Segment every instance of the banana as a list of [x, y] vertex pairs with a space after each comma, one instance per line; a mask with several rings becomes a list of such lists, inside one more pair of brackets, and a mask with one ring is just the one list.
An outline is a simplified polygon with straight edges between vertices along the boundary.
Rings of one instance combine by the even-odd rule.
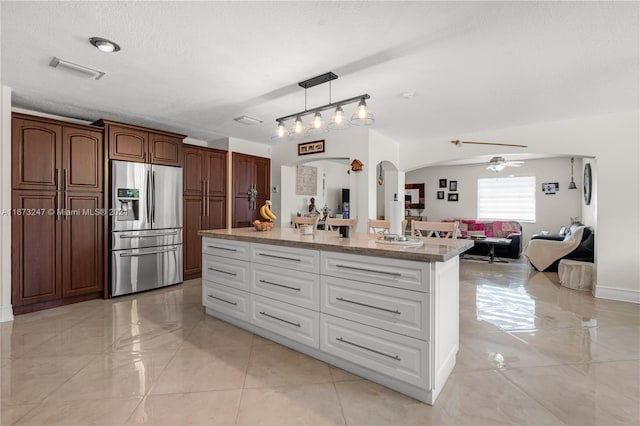
[[267, 212], [267, 206], [265, 203], [260, 209], [260, 215], [266, 220], [271, 220], [271, 218]]
[[[264, 211], [267, 215], [269, 220], [273, 220], [272, 221], [277, 219], [277, 216], [271, 212], [270, 208], [271, 204], [272, 204], [270, 200], [267, 200], [264, 206], [265, 207]], [[261, 210], [261, 215], [262, 213], [262, 208]]]

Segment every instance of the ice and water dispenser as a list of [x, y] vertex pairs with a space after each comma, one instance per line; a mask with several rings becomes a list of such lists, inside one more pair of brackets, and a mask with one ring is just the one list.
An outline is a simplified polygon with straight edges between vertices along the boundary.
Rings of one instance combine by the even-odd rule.
[[117, 200], [119, 213], [116, 218], [117, 221], [134, 221], [139, 219], [139, 189], [123, 188], [117, 188]]

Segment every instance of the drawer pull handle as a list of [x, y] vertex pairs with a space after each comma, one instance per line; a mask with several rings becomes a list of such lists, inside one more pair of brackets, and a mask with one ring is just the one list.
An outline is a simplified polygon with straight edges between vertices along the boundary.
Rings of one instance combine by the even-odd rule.
[[296, 258], [291, 258], [283, 256], [273, 255], [265, 253], [259, 253], [260, 256], [270, 257], [279, 259], [295, 261], [300, 262], [301, 260], [302, 259]]
[[266, 316], [273, 319], [298, 327], [301, 327], [301, 325], [302, 324], [293, 322], [274, 316], [269, 314], [263, 311], [264, 312], [260, 312], [261, 315]]
[[301, 291], [301, 288], [294, 287], [276, 283], [260, 279], [259, 282], [285, 288], [297, 291]]
[[337, 337], [336, 340], [368, 351], [387, 357], [395, 360], [400, 361], [401, 359], [399, 356], [395, 355], [390, 355], [386, 353], [354, 343], [344, 339], [341, 337]]
[[215, 299], [226, 303], [235, 306], [237, 306], [237, 302], [231, 302], [227, 300], [210, 295], [207, 296], [210, 298]]
[[223, 250], [236, 252], [237, 250], [238, 249], [215, 246], [208, 245], [207, 248], [216, 249], [218, 249]]
[[338, 264], [337, 263], [336, 267], [361, 271], [372, 272], [382, 274], [395, 276], [399, 277], [403, 275], [401, 273], [393, 272], [382, 271], [364, 268], [355, 267], [346, 265]]
[[213, 268], [206, 268], [209, 270], [226, 274], [230, 275], [235, 276], [238, 274], [234, 272], [230, 272]]
[[120, 253], [120, 257], [137, 257], [155, 254], [157, 254], [173, 252], [177, 251], [179, 249], [177, 247], [173, 247], [165, 250], [149, 251], [145, 252], [135, 253], [130, 252]]
[[177, 235], [177, 231], [172, 231], [174, 232], [164, 233], [152, 234], [132, 235], [128, 235], [126, 234], [120, 235], [120, 238], [123, 239], [145, 238], [150, 237], [160, 237]]
[[339, 301], [340, 301], [354, 304], [371, 308], [375, 309], [396, 314], [401, 314], [401, 312], [400, 311], [396, 309], [394, 310], [367, 304], [342, 298], [343, 297], [339, 297], [335, 299]]

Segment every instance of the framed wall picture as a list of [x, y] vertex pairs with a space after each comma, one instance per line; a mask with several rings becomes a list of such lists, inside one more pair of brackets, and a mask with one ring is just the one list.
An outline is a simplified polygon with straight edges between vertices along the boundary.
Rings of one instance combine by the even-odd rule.
[[[450, 191], [454, 192], [458, 190], [457, 187], [457, 182], [456, 180], [452, 180], [450, 181], [449, 182], [449, 191]], [[455, 201], [457, 201], [456, 199]]]
[[444, 196], [445, 192], [443, 191], [437, 191], [437, 199], [440, 200], [444, 200], [445, 197]]
[[298, 155], [304, 155], [320, 153], [325, 152], [325, 140], [319, 140], [317, 141], [307, 142], [298, 144]]
[[442, 188], [446, 188], [447, 186], [447, 179], [439, 179], [439, 187]]
[[405, 209], [425, 209], [425, 195], [424, 184], [405, 184]]
[[559, 186], [558, 182], [552, 182], [550, 183], [542, 183], [542, 190], [545, 195], [550, 195], [555, 194], [559, 190]]
[[457, 202], [459, 201], [458, 194], [459, 193], [449, 193], [448, 196], [448, 201], [452, 201]]

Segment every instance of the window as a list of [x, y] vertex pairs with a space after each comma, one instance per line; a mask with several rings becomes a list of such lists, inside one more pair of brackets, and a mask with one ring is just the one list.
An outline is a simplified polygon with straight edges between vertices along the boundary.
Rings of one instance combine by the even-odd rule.
[[477, 188], [478, 199], [477, 208], [477, 218], [484, 220], [514, 220], [526, 222], [535, 222], [536, 218], [536, 201], [535, 196], [536, 180], [535, 176], [528, 176], [524, 177], [490, 178], [479, 178]]

